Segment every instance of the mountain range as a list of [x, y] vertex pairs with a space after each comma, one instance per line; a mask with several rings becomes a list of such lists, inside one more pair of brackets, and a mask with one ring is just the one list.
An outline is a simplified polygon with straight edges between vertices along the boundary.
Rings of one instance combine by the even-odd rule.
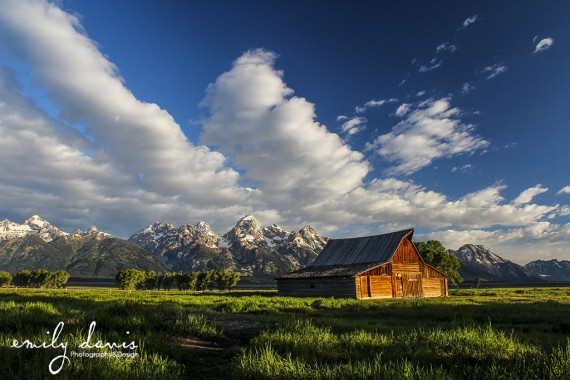
[[[225, 268], [240, 272], [243, 276], [270, 277], [310, 265], [330, 239], [319, 234], [309, 225], [294, 232], [287, 231], [275, 224], [263, 228], [252, 215], [246, 215], [227, 233], [220, 235], [214, 232], [206, 222], [200, 221], [194, 225], [186, 224], [179, 227], [163, 222], [155, 222], [135, 233], [128, 240], [120, 239], [91, 226], [87, 231], [63, 232], [35, 214], [21, 224], [6, 220], [0, 221], [0, 271], [16, 272], [22, 269], [44, 268], [51, 271], [63, 269], [78, 277], [112, 277], [121, 269], [128, 267], [159, 272], [176, 271], [186, 272]], [[459, 272], [467, 283], [478, 277], [483, 281], [500, 282], [515, 282], [570, 281], [570, 261], [538, 260], [522, 266], [502, 258], [485, 246], [466, 244], [458, 249], [446, 251], [458, 258], [461, 264]]]
[[38, 216], [34, 215], [23, 223], [19, 224], [6, 220], [0, 221], [0, 270], [7, 271], [13, 273], [23, 269], [43, 268], [51, 271], [66, 270], [74, 276], [89, 277], [113, 277], [118, 271], [135, 263], [138, 268], [145, 270], [154, 270], [167, 271], [168, 269], [163, 263], [136, 245], [114, 237], [107, 233], [98, 231], [95, 227], [91, 227], [86, 231], [77, 231], [71, 234], [64, 232]]
[[177, 228], [170, 224], [158, 222], [150, 225], [130, 237], [128, 241], [150, 252], [174, 271], [206, 270], [210, 269], [227, 268], [237, 271], [247, 276], [271, 276], [309, 265], [315, 259], [329, 239], [320, 235], [310, 226], [306, 226], [296, 232], [289, 232], [274, 224], [268, 227], [261, 227], [253, 215], [246, 215], [228, 232], [220, 236], [214, 232], [206, 222], [200, 221], [194, 226], [187, 224]]
[[566, 260], [560, 260], [554, 259], [552, 260], [539, 260], [533, 261], [525, 265], [526, 268], [532, 272], [537, 274], [543, 278], [552, 281], [570, 281], [570, 261]]
[[194, 225], [186, 224], [177, 228], [169, 223], [155, 222], [131, 236], [128, 240], [120, 239], [91, 227], [85, 232], [79, 230], [71, 234], [64, 232], [35, 214], [21, 225], [4, 219], [0, 224], [0, 269], [14, 273], [22, 269], [44, 268], [50, 270], [68, 270], [72, 276], [91, 277], [112, 277], [121, 269], [128, 267], [159, 272], [176, 271], [186, 272], [225, 268], [239, 272], [244, 276], [271, 277], [310, 264], [324, 247], [329, 238], [321, 236], [309, 225], [296, 232], [289, 232], [274, 224], [268, 227], [261, 227], [252, 215], [246, 215], [229, 231], [221, 236], [215, 233], [206, 222], [201, 221]]
[[459, 272], [465, 282], [472, 282], [478, 277], [481, 281], [502, 282], [543, 282], [544, 279], [526, 268], [503, 258], [494, 253], [488, 248], [482, 245], [465, 244], [457, 250], [447, 250], [448, 253], [458, 258], [460, 262]]

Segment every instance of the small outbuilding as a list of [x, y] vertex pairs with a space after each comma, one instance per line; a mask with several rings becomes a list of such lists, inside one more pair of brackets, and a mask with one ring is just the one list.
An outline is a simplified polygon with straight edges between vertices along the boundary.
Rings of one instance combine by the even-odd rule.
[[412, 242], [413, 229], [400, 231], [381, 235], [343, 239], [331, 239], [312, 265], [276, 278], [279, 295], [288, 296], [323, 297], [340, 297], [362, 299], [439, 297], [448, 295], [448, 279], [445, 274], [425, 263]]

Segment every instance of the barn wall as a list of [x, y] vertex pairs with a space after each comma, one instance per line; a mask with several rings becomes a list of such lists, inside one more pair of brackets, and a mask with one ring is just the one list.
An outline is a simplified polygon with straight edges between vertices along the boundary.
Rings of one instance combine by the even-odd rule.
[[445, 296], [445, 288], [444, 279], [436, 278], [424, 278], [422, 281], [423, 288], [423, 292], [425, 297], [436, 297]]
[[347, 277], [345, 278], [326, 278], [304, 279], [289, 279], [277, 280], [278, 294], [284, 296], [319, 297], [331, 297], [352, 298], [356, 298], [356, 285], [353, 277]]
[[373, 275], [371, 276], [358, 276], [355, 278], [356, 290], [357, 298], [392, 298], [392, 284], [391, 277], [387, 275]]
[[412, 242], [406, 238], [402, 242], [396, 251], [390, 263], [384, 265], [386, 268], [385, 272], [391, 276], [392, 296], [396, 298], [409, 298], [432, 297], [447, 296], [447, 280], [445, 275], [431, 267], [423, 263], [420, 256]]

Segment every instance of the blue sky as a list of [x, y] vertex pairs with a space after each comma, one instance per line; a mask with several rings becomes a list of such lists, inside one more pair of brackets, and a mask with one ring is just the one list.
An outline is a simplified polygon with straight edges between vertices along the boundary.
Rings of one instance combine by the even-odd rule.
[[252, 213], [264, 224], [277, 223], [293, 230], [309, 223], [325, 234], [341, 237], [387, 232], [398, 228], [417, 227], [417, 239], [437, 238], [453, 249], [464, 243], [484, 244], [514, 261], [524, 263], [535, 258], [570, 258], [570, 180], [568, 176], [570, 99], [570, 4], [562, 0], [540, 4], [528, 1], [478, 2], [365, 2], [161, 1], [113, 2], [1, 0], [0, 31], [0, 157], [2, 161], [0, 217], [20, 221], [36, 213], [64, 229], [85, 228], [92, 224], [124, 238], [156, 219], [180, 225], [206, 219], [221, 234], [246, 213]]

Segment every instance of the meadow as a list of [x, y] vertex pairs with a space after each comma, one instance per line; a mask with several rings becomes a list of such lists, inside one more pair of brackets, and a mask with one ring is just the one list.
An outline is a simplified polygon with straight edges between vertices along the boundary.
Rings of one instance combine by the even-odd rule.
[[[538, 288], [453, 290], [448, 298], [362, 301], [327, 298], [300, 298], [280, 297], [274, 292], [251, 292], [203, 293], [91, 290], [66, 290], [0, 289], [0, 378], [52, 379], [48, 367], [54, 358], [53, 369], [64, 365], [56, 377], [64, 379], [110, 379], [114, 378], [145, 379], [223, 378], [230, 379], [372, 379], [391, 377], [405, 379], [570, 379], [570, 288]], [[91, 346], [96, 343], [136, 343], [137, 348], [80, 348], [87, 340]], [[46, 348], [13, 348], [14, 341], [45, 342]], [[54, 343], [54, 330], [61, 321], [63, 325]], [[86, 357], [85, 353], [109, 353], [100, 357]], [[121, 357], [115, 355], [118, 351], [138, 354]], [[83, 352], [83, 357], [71, 355], [72, 351]], [[64, 342], [68, 360], [62, 359]], [[96, 328], [89, 330], [95, 320]]]

